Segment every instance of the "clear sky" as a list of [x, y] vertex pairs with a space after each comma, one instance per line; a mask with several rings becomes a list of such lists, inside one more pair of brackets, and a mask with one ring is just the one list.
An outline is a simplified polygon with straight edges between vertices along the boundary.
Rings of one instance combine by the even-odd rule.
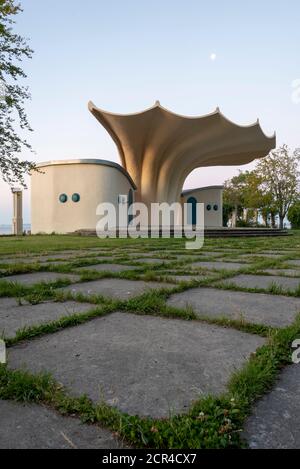
[[[163, 106], [180, 114], [199, 115], [210, 112], [218, 106], [227, 117], [240, 124], [250, 124], [259, 117], [262, 128], [268, 134], [277, 133], [277, 144], [287, 143], [292, 149], [300, 145], [300, 99], [293, 99], [293, 92], [299, 97], [292, 85], [299, 86], [300, 74], [300, 0], [238, 0], [110, 0], [20, 0], [24, 11], [18, 18], [15, 30], [28, 38], [34, 53], [33, 59], [24, 63], [32, 98], [26, 107], [29, 119], [34, 131], [29, 137], [36, 154], [22, 154], [38, 161], [73, 158], [102, 158], [120, 162], [116, 148], [109, 136], [87, 109], [87, 100], [92, 100], [97, 106], [113, 112], [128, 113], [142, 110], [159, 100]], [[237, 173], [238, 167], [196, 169], [186, 180], [185, 187], [218, 184]], [[9, 187], [0, 182], [0, 223], [11, 223], [12, 203]], [[29, 195], [27, 190], [24, 199], [24, 222], [30, 222]]]

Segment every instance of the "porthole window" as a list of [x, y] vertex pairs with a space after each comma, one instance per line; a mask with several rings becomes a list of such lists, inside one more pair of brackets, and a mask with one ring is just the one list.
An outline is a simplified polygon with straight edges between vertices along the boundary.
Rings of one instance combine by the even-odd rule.
[[59, 197], [59, 201], [62, 203], [68, 202], [67, 201], [68, 198], [67, 195], [63, 193], [64, 194], [60, 194]]
[[72, 196], [72, 201], [75, 202], [79, 202], [80, 198], [80, 195], [78, 193], [74, 193]]
[[210, 211], [212, 207], [211, 206], [210, 204], [207, 204], [206, 208], [209, 212]]
[[213, 208], [216, 212], [218, 210], [218, 206], [216, 203], [213, 207]]

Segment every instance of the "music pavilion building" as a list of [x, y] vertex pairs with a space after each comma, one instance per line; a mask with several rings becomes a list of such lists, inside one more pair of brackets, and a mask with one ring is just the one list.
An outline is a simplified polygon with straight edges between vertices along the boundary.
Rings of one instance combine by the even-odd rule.
[[276, 145], [275, 135], [269, 137], [264, 134], [258, 121], [250, 126], [240, 126], [227, 119], [218, 108], [213, 113], [199, 117], [187, 117], [176, 114], [164, 108], [157, 102], [150, 108], [138, 113], [124, 115], [107, 112], [89, 102], [89, 110], [108, 132], [116, 144], [122, 165], [102, 159], [86, 159], [51, 161], [38, 164], [40, 172], [34, 172], [31, 177], [32, 233], [68, 233], [80, 230], [94, 230], [99, 219], [95, 208], [102, 202], [115, 204], [117, 214], [120, 197], [126, 195], [129, 206], [133, 201], [145, 203], [149, 209], [152, 202], [166, 202], [170, 204], [178, 202], [191, 204], [192, 224], [196, 223], [194, 206], [198, 202], [204, 203], [204, 223], [207, 228], [222, 227], [222, 186], [212, 186], [182, 191], [186, 177], [197, 167], [242, 165], [267, 155]]

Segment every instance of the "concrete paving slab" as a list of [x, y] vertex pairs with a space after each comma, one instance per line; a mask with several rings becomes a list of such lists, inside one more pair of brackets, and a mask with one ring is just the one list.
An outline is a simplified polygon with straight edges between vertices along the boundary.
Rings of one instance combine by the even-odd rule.
[[164, 274], [162, 275], [169, 278], [173, 281], [179, 282], [184, 281], [190, 281], [194, 280], [199, 281], [205, 278], [207, 278], [207, 276], [203, 275], [180, 275], [168, 274]]
[[300, 260], [298, 259], [293, 259], [295, 260], [290, 260], [286, 261], [287, 263], [293, 266], [300, 267]]
[[80, 276], [72, 274], [65, 273], [47, 272], [35, 272], [33, 273], [20, 274], [2, 277], [1, 279], [10, 282], [17, 282], [25, 286], [31, 286], [37, 283], [42, 282], [53, 282], [57, 280], [63, 279], [67, 279], [71, 281], [78, 281], [80, 278]]
[[255, 253], [253, 254], [241, 254], [240, 257], [243, 258], [263, 258], [268, 258], [272, 259], [272, 258], [276, 259], [282, 257], [282, 255], [281, 254], [259, 253]]
[[98, 264], [100, 263], [107, 262], [111, 261], [112, 263], [115, 262], [114, 258], [105, 256], [107, 257], [102, 257], [83, 258], [79, 258], [71, 259], [70, 263], [71, 262], [79, 262], [84, 261], [89, 262], [89, 265], [83, 266], [83, 268]]
[[70, 291], [73, 293], [82, 293], [86, 295], [103, 295], [105, 296], [123, 300], [139, 295], [151, 289], [168, 288], [175, 286], [169, 283], [153, 282], [147, 282], [139, 280], [135, 281], [131, 280], [114, 278], [110, 278], [93, 281], [73, 284], [63, 288], [64, 291]]
[[[163, 250], [162, 253], [169, 256], [181, 256], [192, 255], [190, 251], [184, 250]], [[199, 251], [197, 251], [197, 255], [201, 255], [201, 252]]]
[[240, 287], [253, 288], [267, 289], [274, 284], [275, 284], [281, 287], [285, 290], [294, 290], [299, 287], [300, 283], [300, 279], [298, 278], [285, 277], [272, 275], [252, 275], [242, 274], [235, 277], [228, 279], [222, 281], [222, 283], [232, 283]]
[[39, 262], [39, 258], [34, 257], [22, 258], [18, 258], [14, 257], [16, 258], [7, 258], [0, 259], [0, 264], [6, 265], [19, 264], [28, 264], [37, 263]]
[[[140, 252], [135, 250], [129, 251], [126, 250], [126, 254], [133, 258], [149, 258], [154, 257], [155, 259], [155, 255], [159, 254], [159, 252], [153, 253], [144, 252]], [[124, 251], [117, 254], [121, 255], [124, 255]]]
[[229, 257], [231, 258], [222, 257], [224, 258], [219, 258], [218, 261], [223, 262], [224, 262], [228, 263], [230, 259], [230, 263], [237, 263], [235, 264], [243, 263], [241, 264], [245, 267], [250, 267], [252, 263], [253, 265], [254, 260], [252, 259], [245, 259], [235, 258]]
[[[196, 277], [203, 277], [208, 278], [206, 277], [215, 278], [219, 274], [211, 271], [199, 272], [196, 269], [194, 270], [189, 269], [189, 265], [181, 265], [176, 268], [172, 267], [173, 268], [167, 268], [163, 270], [156, 270], [157, 275], [170, 275], [174, 276], [178, 275], [179, 276], [186, 275]], [[182, 273], [183, 271], [189, 273]]]
[[0, 435], [0, 449], [107, 449], [114, 449], [121, 448], [122, 444], [115, 438], [111, 432], [96, 425], [89, 425], [81, 423], [79, 419], [63, 416], [41, 405], [31, 404], [22, 404], [17, 402], [0, 400], [0, 412], [1, 416]]
[[272, 275], [276, 275], [279, 276], [283, 274], [284, 275], [290, 276], [293, 277], [300, 277], [300, 269], [263, 269], [263, 271], [268, 273]]
[[143, 257], [141, 258], [133, 258], [132, 257], [131, 262], [138, 263], [155, 264], [160, 264], [165, 263], [172, 262], [172, 260], [156, 258]]
[[224, 254], [223, 252], [207, 251], [201, 250], [200, 249], [199, 254], [206, 257], [220, 257]]
[[73, 259], [72, 258], [66, 259], [61, 259], [53, 260], [46, 258], [40, 258], [39, 260], [39, 264], [41, 264], [48, 265], [46, 264], [55, 265], [63, 265], [69, 262], [72, 262]]
[[287, 367], [283, 370], [278, 381], [272, 391], [261, 399], [254, 408], [252, 414], [246, 422], [245, 429], [243, 435], [251, 448], [256, 449], [300, 449], [300, 407], [299, 403], [300, 387], [300, 364], [295, 364]]
[[105, 261], [111, 260], [113, 258], [110, 256], [98, 256], [90, 255], [93, 253], [87, 253], [86, 255], [70, 256], [64, 259], [62, 257], [62, 259], [51, 256], [43, 258], [41, 262], [46, 262], [53, 261], [54, 258], [56, 262], [70, 262], [89, 261], [94, 262], [95, 260], [95, 263]]
[[61, 317], [71, 315], [75, 313], [83, 312], [93, 308], [92, 304], [86, 303], [79, 303], [71, 301], [63, 302], [45, 302], [34, 305], [27, 303], [19, 305], [16, 299], [12, 298], [0, 298], [0, 336], [4, 334], [5, 338], [14, 336], [17, 330], [28, 326], [37, 325], [53, 321]]
[[281, 256], [285, 255], [289, 255], [291, 252], [287, 250], [264, 250], [266, 251], [261, 251], [261, 254], [265, 255], [266, 254], [277, 255], [281, 255]]
[[48, 370], [75, 395], [86, 393], [94, 402], [103, 398], [109, 403], [130, 414], [149, 415], [156, 417], [168, 416], [170, 412], [175, 413], [186, 411], [193, 400], [209, 393], [218, 394], [225, 390], [227, 381], [234, 370], [240, 368], [249, 355], [266, 342], [261, 337], [230, 329], [222, 328], [198, 322], [178, 320], [116, 312], [110, 315], [90, 321], [82, 325], [66, 329], [8, 349], [8, 365], [12, 368], [26, 368], [33, 372]]
[[184, 256], [180, 255], [175, 259], [170, 261], [172, 262], [176, 261], [177, 262], [182, 262], [188, 264], [186, 265], [190, 265], [193, 261], [197, 261], [202, 258], [200, 257], [202, 256], [193, 256], [195, 255], [186, 256], [188, 255]]
[[103, 264], [98, 264], [87, 266], [75, 268], [74, 270], [94, 270], [100, 272], [104, 271], [115, 272], [120, 272], [128, 270], [133, 270], [137, 269], [137, 266], [124, 265], [120, 264], [111, 264], [105, 263]]
[[100, 251], [98, 252], [104, 251], [102, 252], [112, 251], [115, 249], [107, 246], [105, 247], [99, 246], [97, 247], [89, 247], [85, 249], [88, 251]]
[[214, 261], [208, 262], [199, 261], [191, 264], [189, 265], [193, 268], [218, 269], [216, 270], [238, 270], [242, 268], [247, 268], [248, 264], [239, 263], [235, 262], [217, 262], [219, 261], [212, 262]]
[[221, 257], [223, 254], [220, 252], [212, 252], [200, 250], [194, 251], [193, 252], [186, 250], [182, 251], [172, 251], [166, 252], [166, 254], [178, 257], [178, 258], [182, 257], [186, 257], [188, 256], [193, 258], [194, 257]]
[[180, 307], [184, 308], [188, 306], [192, 307], [196, 314], [212, 317], [225, 317], [238, 320], [243, 319], [248, 322], [269, 325], [275, 327], [284, 327], [290, 324], [294, 321], [297, 314], [300, 313], [300, 298], [296, 298], [273, 295], [231, 291], [200, 287], [185, 291], [177, 294], [171, 295], [167, 302], [170, 306]]
[[214, 248], [216, 252], [217, 252], [239, 251], [244, 248], [242, 247], [237, 247], [239, 248], [235, 247], [227, 246], [221, 247], [223, 246], [219, 246], [216, 248]]

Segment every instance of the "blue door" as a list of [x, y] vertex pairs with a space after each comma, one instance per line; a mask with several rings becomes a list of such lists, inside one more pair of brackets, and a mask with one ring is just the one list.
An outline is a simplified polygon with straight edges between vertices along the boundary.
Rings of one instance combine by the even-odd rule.
[[133, 201], [133, 190], [131, 189], [129, 189], [128, 196], [128, 225], [133, 218], [133, 215], [129, 213], [130, 206], [132, 205]]
[[196, 213], [197, 199], [196, 201], [195, 197], [189, 197], [187, 200], [187, 205], [188, 203], [187, 210], [187, 223], [189, 224], [196, 225], [197, 220], [196, 219]]

